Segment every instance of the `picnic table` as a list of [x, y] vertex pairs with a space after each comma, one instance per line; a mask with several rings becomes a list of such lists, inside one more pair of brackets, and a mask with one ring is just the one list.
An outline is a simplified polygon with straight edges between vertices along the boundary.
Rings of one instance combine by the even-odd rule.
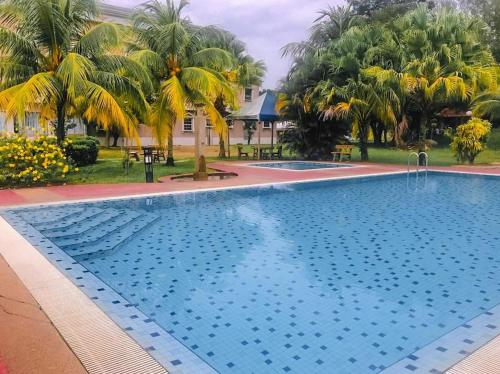
[[[282, 159], [282, 152], [283, 146], [281, 145], [277, 147], [265, 146], [261, 146], [260, 149], [260, 155], [259, 159], [263, 160], [270, 159]], [[257, 157], [259, 148], [255, 146], [253, 146], [253, 158], [256, 159]]]

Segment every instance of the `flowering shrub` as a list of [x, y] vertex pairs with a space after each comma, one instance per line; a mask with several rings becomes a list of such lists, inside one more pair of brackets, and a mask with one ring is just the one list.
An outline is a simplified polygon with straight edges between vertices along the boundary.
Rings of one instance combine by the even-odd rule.
[[451, 147], [457, 158], [461, 163], [466, 161], [471, 164], [472, 164], [479, 153], [483, 151], [486, 147], [485, 145], [487, 138], [491, 131], [492, 126], [490, 122], [477, 118], [472, 118], [466, 123], [457, 127], [456, 133], [452, 140]]
[[0, 137], [0, 187], [11, 186], [27, 186], [46, 183], [63, 179], [71, 171], [71, 166], [66, 157], [64, 152], [56, 143], [55, 138], [45, 136], [41, 136], [35, 139], [29, 139], [24, 136], [18, 135], [11, 135], [13, 136]]

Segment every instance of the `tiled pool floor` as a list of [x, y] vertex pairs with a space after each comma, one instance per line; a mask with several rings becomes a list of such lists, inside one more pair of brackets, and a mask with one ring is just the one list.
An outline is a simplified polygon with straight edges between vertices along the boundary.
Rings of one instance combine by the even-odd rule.
[[[27, 222], [101, 280], [143, 314], [122, 312], [121, 321], [132, 326], [137, 319], [161, 327], [148, 333], [152, 349], [161, 349], [165, 331], [219, 372], [330, 372], [334, 366], [338, 373], [379, 372], [494, 307], [500, 300], [498, 242], [500, 185], [497, 178], [431, 174], [425, 184], [399, 176], [377, 179], [292, 185], [250, 190], [215, 192], [49, 208], [11, 212], [15, 220]], [[124, 302], [109, 295], [101, 297], [111, 304]], [[65, 264], [66, 271], [71, 273], [76, 266]], [[36, 243], [47, 250], [47, 240]], [[486, 328], [497, 332], [497, 324]], [[450, 347], [439, 347], [442, 354]], [[184, 357], [172, 364], [183, 364]]]

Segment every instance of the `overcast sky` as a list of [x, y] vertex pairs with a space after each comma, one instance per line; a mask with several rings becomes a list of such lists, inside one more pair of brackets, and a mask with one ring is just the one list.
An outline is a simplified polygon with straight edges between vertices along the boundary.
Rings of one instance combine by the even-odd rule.
[[[245, 42], [251, 55], [258, 59], [264, 60], [268, 69], [263, 88], [276, 88], [278, 80], [286, 75], [290, 61], [281, 59], [280, 48], [290, 42], [303, 40], [306, 36], [309, 28], [317, 15], [317, 11], [331, 5], [341, 4], [343, 0], [191, 0], [185, 14], [195, 23], [202, 25], [219, 25], [237, 35], [241, 40]], [[143, 0], [103, 0], [108, 3], [121, 6], [134, 6], [145, 1]]]

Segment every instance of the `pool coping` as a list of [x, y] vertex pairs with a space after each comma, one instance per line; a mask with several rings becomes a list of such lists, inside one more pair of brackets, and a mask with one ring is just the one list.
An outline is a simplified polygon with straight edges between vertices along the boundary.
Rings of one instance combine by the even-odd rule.
[[[164, 363], [177, 361], [178, 351], [171, 352], [163, 347], [157, 348], [143, 343], [151, 341], [149, 336], [131, 336], [124, 324], [131, 311], [145, 324], [149, 318], [136, 309], [112, 289], [107, 300], [99, 302], [98, 289], [110, 287], [88, 271], [55, 245], [50, 250], [55, 256], [52, 260], [42, 248], [37, 248], [18, 232], [18, 227], [0, 216], [0, 231], [11, 233], [0, 238], [0, 252], [45, 311], [61, 334], [90, 373], [98, 373], [103, 365], [115, 365], [116, 361], [111, 348], [125, 345], [143, 350], [140, 359], [147, 365], [154, 365], [151, 360], [155, 363], [162, 362], [161, 371], [150, 371], [156, 373], [166, 372], [165, 368], [171, 372], [194, 372], [192, 371], [177, 371], [176, 364], [169, 365]], [[256, 188], [303, 183], [354, 179], [406, 174], [407, 170], [348, 176], [339, 176], [293, 181], [274, 182], [250, 185], [222, 187], [122, 196], [74, 200], [1, 207], [0, 211], [5, 217], [6, 211], [58, 205], [89, 203], [102, 201], [151, 198], [162, 196], [252, 188]], [[462, 327], [468, 331], [471, 327], [461, 326], [411, 355], [404, 358], [385, 369], [382, 373], [420, 372], [424, 367], [432, 373], [441, 373], [464, 360], [454, 360], [452, 364], [441, 359], [429, 360], [427, 354], [422, 358], [425, 363], [416, 367], [416, 354], [428, 353], [443, 357], [444, 351], [428, 348]], [[85, 331], [76, 331], [75, 326], [75, 311], [66, 314], [60, 311], [72, 305], [78, 305], [80, 314], [91, 315], [100, 312], [100, 318], [94, 318], [91, 325], [93, 332]], [[479, 317], [479, 325], [485, 320], [489, 326], [492, 320], [497, 324], [500, 319], [500, 305], [494, 313], [488, 311], [468, 321], [469, 325]], [[184, 347], [190, 354], [203, 362], [190, 362], [190, 369], [196, 368], [195, 373], [214, 372], [213, 369], [188, 348]], [[464, 358], [485, 345], [496, 337], [488, 335], [489, 339], [476, 344], [472, 344], [463, 340], [469, 350], [460, 349], [458, 353]], [[91, 335], [103, 331], [107, 331], [110, 323], [114, 326], [112, 337], [105, 335], [105, 339], [112, 339], [112, 344], [104, 344]], [[429, 172], [477, 175], [500, 177], [498, 174], [435, 170], [429, 169]], [[83, 284], [78, 285], [80, 277], [95, 278], [91, 291], [95, 293], [89, 295], [88, 290]], [[120, 301], [121, 306], [128, 309], [119, 310], [109, 307], [109, 299]], [[40, 235], [39, 240], [50, 241], [29, 225], [24, 223], [32, 228], [32, 236]], [[150, 325], [156, 327], [151, 331], [164, 330], [155, 323]], [[13, 252], [20, 247], [24, 248], [27, 252]], [[46, 273], [53, 275], [47, 280], [42, 273]], [[5, 245], [11, 240], [16, 237], [13, 244]], [[86, 342], [89, 338], [92, 342], [90, 348]], [[34, 255], [36, 266], [30, 260]], [[483, 336], [491, 331], [481, 331]], [[154, 347], [149, 351], [143, 347]], [[167, 332], [166, 336], [175, 339]], [[102, 354], [102, 349], [106, 350], [106, 354]], [[103, 328], [95, 328], [101, 324]], [[65, 295], [60, 295], [62, 289]], [[60, 309], [54, 306], [59, 305]]]
[[[101, 197], [85, 199], [76, 199], [39, 203], [34, 203], [18, 205], [6, 205], [0, 206], [0, 212], [7, 210], [39, 207], [83, 203], [88, 203], [104, 201], [116, 201], [130, 199], [139, 199], [175, 195], [203, 192], [211, 192], [229, 190], [266, 187], [293, 184], [310, 183], [315, 182], [365, 178], [372, 177], [391, 175], [408, 174], [406, 170], [400, 171], [392, 171], [379, 173], [375, 173], [341, 176], [332, 176], [321, 178], [316, 178], [300, 180], [291, 180], [276, 182], [270, 182], [232, 186], [221, 187], [199, 188], [171, 191], [146, 193], [142, 194], [134, 194], [106, 197]], [[487, 175], [500, 176], [493, 174], [480, 174]], [[439, 169], [434, 171], [441, 172]], [[409, 172], [414, 174], [414, 171]]]

